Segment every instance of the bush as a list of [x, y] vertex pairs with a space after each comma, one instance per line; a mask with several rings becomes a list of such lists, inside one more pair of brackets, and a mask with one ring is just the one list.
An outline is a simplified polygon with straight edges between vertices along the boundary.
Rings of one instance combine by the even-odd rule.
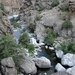
[[46, 32], [46, 36], [44, 40], [44, 42], [48, 45], [52, 45], [55, 39], [56, 35], [56, 34], [53, 30], [47, 29]]
[[18, 28], [16, 27], [21, 28], [21, 26], [16, 22], [19, 21], [20, 17], [19, 15], [17, 18], [14, 18], [14, 16], [11, 20], [10, 18], [11, 24], [12, 26], [13, 24], [14, 28]]
[[38, 11], [42, 11], [46, 8], [44, 6], [40, 6], [42, 7], [39, 7]]
[[64, 51], [64, 53], [75, 53], [75, 42], [69, 42], [67, 43], [62, 43], [60, 49]]
[[0, 60], [4, 58], [14, 56], [16, 53], [18, 46], [15, 41], [11, 35], [5, 35], [7, 36], [3, 35], [0, 37]]
[[0, 9], [4, 11], [5, 13], [6, 11], [4, 7], [3, 3], [0, 3]]
[[69, 20], [65, 20], [62, 25], [61, 29], [72, 29], [73, 27], [73, 25], [71, 21]]
[[56, 0], [52, 2], [51, 7], [51, 8], [59, 5], [59, 1], [57, 0]]
[[28, 42], [26, 48], [27, 46], [28, 50], [29, 53], [33, 53], [34, 51], [34, 45], [29, 43]]
[[1, 19], [3, 15], [1, 13], [0, 15], [0, 19]]
[[39, 15], [36, 15], [35, 20], [38, 21], [43, 17]]
[[69, 11], [69, 8], [67, 4], [62, 4], [59, 8], [61, 9], [59, 10], [65, 11]]
[[36, 25], [35, 23], [30, 22], [28, 26], [28, 28], [30, 32], [34, 32]]
[[27, 33], [28, 32], [24, 32], [24, 34], [23, 32], [19, 39], [19, 44], [22, 44], [23, 47], [26, 47], [26, 45], [29, 41], [29, 37]]

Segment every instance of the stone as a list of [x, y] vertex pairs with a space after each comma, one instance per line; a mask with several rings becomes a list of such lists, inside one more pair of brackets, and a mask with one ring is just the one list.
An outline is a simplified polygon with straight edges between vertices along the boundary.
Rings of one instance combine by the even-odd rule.
[[55, 50], [55, 51], [57, 58], [62, 58], [62, 57], [64, 54], [62, 50]]
[[50, 75], [72, 75], [66, 72], [62, 72], [60, 71], [61, 72], [57, 72], [53, 74]]
[[75, 54], [68, 53], [64, 55], [63, 56], [61, 59], [61, 61], [62, 65], [73, 66], [75, 65]]
[[55, 70], [59, 72], [60, 71], [66, 71], [66, 69], [59, 63], [57, 63], [56, 67], [55, 65]]
[[51, 66], [51, 61], [45, 57], [41, 57], [39, 58], [34, 58], [33, 60], [38, 67], [41, 68], [50, 68]]
[[67, 72], [72, 75], [75, 75], [75, 66], [74, 66], [70, 68], [68, 68], [66, 72]]
[[1, 62], [1, 70], [3, 75], [17, 75], [17, 70], [15, 68], [15, 64], [12, 57], [7, 57], [9, 58], [2, 59]]
[[19, 62], [19, 66], [20, 70], [23, 74], [36, 74], [37, 73], [37, 69], [34, 62], [30, 59], [32, 58], [26, 57], [25, 58], [25, 59]]
[[15, 64], [12, 57], [8, 57], [10, 58], [6, 58], [2, 60], [1, 61], [1, 65], [9, 67], [13, 67], [11, 68], [15, 67]]

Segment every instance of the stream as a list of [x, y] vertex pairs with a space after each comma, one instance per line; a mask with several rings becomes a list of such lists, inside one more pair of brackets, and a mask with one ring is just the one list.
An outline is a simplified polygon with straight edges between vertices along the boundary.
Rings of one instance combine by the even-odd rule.
[[[49, 49], [42, 48], [41, 49], [39, 45], [42, 45], [44, 43], [37, 43], [33, 33], [28, 33], [30, 37], [30, 41], [33, 45], [37, 46], [35, 45], [39, 46], [38, 48], [35, 48], [35, 53], [33, 53], [37, 56], [35, 57], [42, 57], [43, 56], [49, 59], [51, 62], [52, 67], [48, 69], [39, 69], [38, 67], [38, 71], [36, 75], [52, 75], [50, 74], [54, 73], [55, 69], [55, 65], [59, 62], [58, 61], [56, 58], [54, 51], [49, 50]], [[22, 26], [22, 29], [17, 28], [19, 29], [14, 29], [13, 27], [13, 35], [17, 42], [18, 42], [18, 40], [21, 34], [21, 32], [24, 27], [24, 25], [20, 25]], [[9, 18], [11, 18], [10, 16]]]

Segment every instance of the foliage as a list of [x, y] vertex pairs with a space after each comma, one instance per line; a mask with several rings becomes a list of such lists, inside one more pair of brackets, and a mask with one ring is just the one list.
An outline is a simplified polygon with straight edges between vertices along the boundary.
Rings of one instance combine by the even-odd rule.
[[69, 12], [61, 12], [60, 15], [59, 15], [62, 20], [70, 20], [71, 17]]
[[30, 32], [34, 32], [36, 26], [35, 23], [30, 22], [28, 26], [28, 28]]
[[3, 15], [1, 13], [0, 15], [0, 19], [1, 19]]
[[38, 21], [43, 17], [39, 15], [36, 15], [35, 20]]
[[56, 0], [52, 2], [51, 7], [51, 8], [59, 5], [59, 1], [57, 0]]
[[17, 50], [18, 46], [15, 41], [11, 35], [2, 35], [0, 38], [0, 60], [4, 58], [9, 57], [15, 55], [15, 54]]
[[72, 29], [73, 27], [73, 25], [71, 21], [69, 20], [65, 20], [62, 24], [61, 30], [62, 29]]
[[13, 24], [14, 28], [18, 28], [16, 27], [21, 28], [21, 27], [17, 22], [19, 19], [19, 17], [16, 18], [12, 17], [14, 18], [10, 19], [11, 23], [12, 26]]
[[42, 11], [46, 8], [44, 6], [40, 6], [42, 7], [39, 7], [38, 11]]
[[29, 53], [33, 53], [34, 51], [34, 45], [29, 43], [28, 42], [26, 47], [28, 48]]
[[62, 4], [59, 8], [61, 9], [59, 10], [65, 11], [69, 11], [69, 8], [67, 4]]
[[62, 42], [60, 49], [64, 51], [64, 53], [75, 53], [75, 42], [71, 42], [65, 43], [67, 42], [63, 43]]
[[19, 39], [19, 44], [22, 44], [23, 47], [26, 47], [26, 45], [29, 41], [29, 37], [27, 33], [28, 32], [24, 32], [24, 34], [23, 32]]
[[56, 35], [56, 34], [53, 30], [47, 29], [46, 32], [46, 36], [44, 40], [44, 42], [48, 45], [52, 45], [55, 39]]
[[4, 11], [5, 13], [6, 11], [4, 7], [3, 3], [0, 2], [0, 9]]

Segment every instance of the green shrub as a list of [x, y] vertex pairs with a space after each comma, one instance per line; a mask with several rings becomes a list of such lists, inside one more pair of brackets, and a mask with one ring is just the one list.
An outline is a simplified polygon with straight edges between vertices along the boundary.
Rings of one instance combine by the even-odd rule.
[[4, 7], [3, 3], [0, 3], [0, 9], [4, 11], [5, 13], [6, 11]]
[[62, 29], [72, 29], [73, 27], [73, 25], [71, 21], [69, 20], [65, 20], [62, 24], [61, 30]]
[[35, 20], [38, 21], [43, 17], [39, 15], [36, 15]]
[[42, 11], [46, 8], [44, 6], [40, 6], [42, 7], [39, 7], [38, 11]]
[[21, 26], [15, 21], [11, 21], [11, 25], [15, 26], [13, 27], [16, 28], [21, 28]]
[[27, 33], [28, 32], [24, 32], [24, 34], [23, 32], [19, 39], [19, 44], [22, 44], [23, 47], [26, 47], [26, 45], [29, 41], [29, 37]]
[[14, 56], [16, 54], [18, 46], [15, 41], [11, 35], [2, 35], [0, 38], [0, 60], [4, 58]]
[[34, 51], [34, 45], [29, 43], [28, 42], [26, 48], [27, 46], [28, 50], [29, 53], [33, 53]]
[[60, 49], [63, 50], [64, 53], [75, 53], [75, 42], [69, 42], [67, 43], [62, 43]]
[[56, 35], [56, 34], [53, 30], [47, 29], [46, 32], [46, 36], [44, 40], [44, 42], [48, 45], [52, 45], [55, 39]]
[[0, 19], [1, 19], [3, 15], [1, 13], [0, 15]]
[[59, 1], [57, 0], [56, 0], [52, 2], [51, 7], [51, 8], [59, 5]]
[[28, 26], [28, 28], [30, 32], [34, 32], [36, 25], [35, 23], [30, 22]]
[[59, 10], [65, 11], [69, 11], [69, 8], [67, 4], [62, 4], [59, 8], [61, 9]]

